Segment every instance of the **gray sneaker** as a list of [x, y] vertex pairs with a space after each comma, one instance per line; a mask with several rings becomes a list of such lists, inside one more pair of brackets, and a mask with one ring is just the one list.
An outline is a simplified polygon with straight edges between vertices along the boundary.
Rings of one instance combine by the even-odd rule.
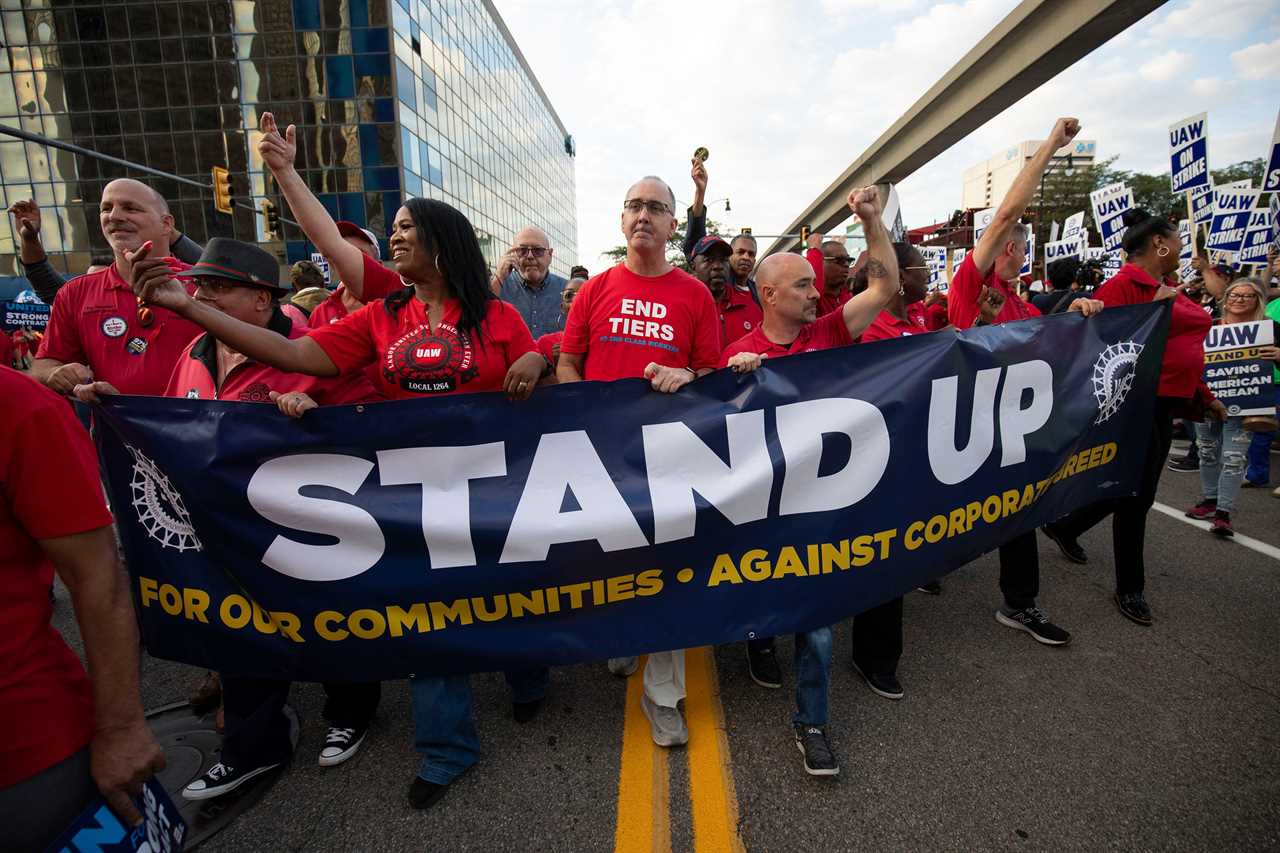
[[608, 659], [608, 669], [614, 675], [625, 678], [635, 673], [638, 667], [638, 657], [621, 657]]
[[652, 736], [655, 744], [666, 747], [684, 745], [688, 740], [688, 731], [683, 715], [679, 709], [656, 705], [647, 696], [641, 695], [641, 707], [651, 724]]

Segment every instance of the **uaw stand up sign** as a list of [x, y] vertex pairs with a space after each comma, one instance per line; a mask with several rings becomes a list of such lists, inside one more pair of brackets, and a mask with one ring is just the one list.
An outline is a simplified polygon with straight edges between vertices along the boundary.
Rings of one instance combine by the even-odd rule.
[[517, 404], [490, 393], [322, 409], [290, 422], [268, 404], [113, 396], [99, 411], [98, 437], [148, 649], [154, 655], [249, 676], [320, 680], [349, 672], [370, 679], [560, 664], [789, 633], [830, 624], [899, 595], [1083, 504], [1133, 492], [1144, 457], [1167, 326], [1167, 305], [1109, 309], [1090, 319], [1073, 313], [961, 332], [948, 331], [771, 360], [753, 375], [714, 372], [672, 395], [656, 393], [642, 380], [552, 386]]

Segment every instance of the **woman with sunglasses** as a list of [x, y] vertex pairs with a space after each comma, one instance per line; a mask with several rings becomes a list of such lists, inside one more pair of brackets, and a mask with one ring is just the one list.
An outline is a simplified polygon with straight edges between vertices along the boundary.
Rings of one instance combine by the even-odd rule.
[[[1210, 420], [1195, 424], [1197, 444], [1199, 448], [1202, 495], [1200, 502], [1186, 512], [1187, 517], [1209, 521], [1213, 535], [1226, 538], [1234, 535], [1231, 515], [1245, 475], [1247, 456], [1252, 436], [1245, 428], [1243, 416], [1229, 416], [1221, 420]], [[1219, 325], [1266, 320], [1266, 289], [1258, 280], [1243, 277], [1226, 286]], [[1280, 359], [1280, 352], [1275, 345], [1260, 348], [1260, 357], [1273, 361]], [[1280, 323], [1272, 331], [1280, 335]]]

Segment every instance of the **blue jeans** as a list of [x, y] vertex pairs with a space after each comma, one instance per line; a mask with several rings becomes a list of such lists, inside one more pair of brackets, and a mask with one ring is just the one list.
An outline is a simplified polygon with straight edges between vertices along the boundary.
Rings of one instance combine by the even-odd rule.
[[[1248, 453], [1248, 464], [1246, 472], [1246, 478], [1249, 482], [1259, 485], [1267, 485], [1270, 481], [1270, 448], [1276, 436], [1276, 431], [1254, 432]], [[1280, 384], [1275, 387], [1277, 408], [1280, 408]]]
[[828, 701], [833, 642], [833, 633], [831, 627], [822, 627], [811, 631], [794, 635], [797, 713], [793, 718], [793, 724], [824, 726], [828, 723]]
[[[480, 746], [472, 708], [472, 694], [469, 675], [415, 676], [410, 679], [414, 727], [414, 749], [424, 756], [417, 776], [427, 781], [442, 785], [449, 784], [479, 760]], [[548, 668], [505, 673], [512, 690], [513, 702], [527, 702], [542, 698], [545, 694], [549, 676]]]
[[1237, 499], [1245, 471], [1247, 453], [1251, 439], [1250, 433], [1243, 429], [1243, 419], [1237, 416], [1228, 418], [1224, 421], [1211, 420], [1196, 424], [1197, 439], [1200, 455], [1200, 474], [1203, 497], [1207, 500], [1216, 500], [1218, 511], [1231, 512]]

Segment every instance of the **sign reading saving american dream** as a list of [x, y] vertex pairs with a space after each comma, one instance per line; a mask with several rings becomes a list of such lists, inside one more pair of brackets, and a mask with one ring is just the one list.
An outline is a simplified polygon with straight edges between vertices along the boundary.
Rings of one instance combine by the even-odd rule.
[[1169, 129], [1171, 168], [1171, 185], [1173, 193], [1181, 193], [1197, 187], [1208, 186], [1210, 181], [1207, 152], [1207, 113], [1202, 113], [1171, 125]]
[[643, 379], [552, 386], [517, 404], [491, 393], [318, 409], [289, 422], [272, 405], [117, 395], [99, 407], [97, 437], [147, 648], [158, 656], [249, 676], [325, 680], [347, 674], [365, 679], [568, 663], [783, 634], [830, 624], [897, 596], [1081, 505], [1133, 492], [1144, 458], [1168, 320], [1164, 303], [1108, 309], [1087, 320], [1076, 312], [960, 332], [947, 331], [774, 359], [750, 376], [720, 370], [669, 396], [652, 391]]
[[1270, 318], [1260, 321], [1212, 326], [1206, 338], [1204, 379], [1216, 397], [1222, 401], [1230, 415], [1237, 416], [1274, 413], [1273, 371], [1274, 363], [1259, 356], [1258, 349], [1274, 344], [1273, 322]]
[[1111, 252], [1120, 246], [1125, 228], [1122, 218], [1123, 214], [1134, 206], [1134, 198], [1132, 190], [1123, 183], [1116, 183], [1090, 193], [1090, 200], [1095, 221], [1098, 227], [1104, 250]]

